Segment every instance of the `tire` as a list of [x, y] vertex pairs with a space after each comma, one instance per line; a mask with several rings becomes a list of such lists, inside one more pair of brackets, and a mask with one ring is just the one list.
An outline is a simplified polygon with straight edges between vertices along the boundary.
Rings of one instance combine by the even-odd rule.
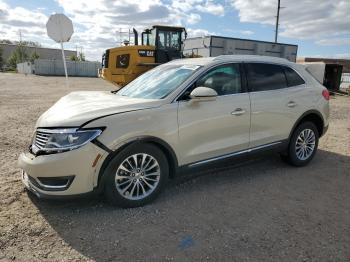
[[[307, 165], [313, 158], [316, 153], [318, 147], [319, 135], [318, 131], [315, 125], [311, 122], [303, 122], [295, 129], [291, 137], [288, 148], [286, 154], [281, 155], [281, 159], [292, 165], [299, 167]], [[305, 138], [305, 143], [303, 143], [303, 138]]]
[[116, 155], [110, 162], [104, 172], [106, 177], [104, 187], [105, 196], [109, 202], [113, 205], [126, 208], [129, 208], [142, 206], [154, 200], [159, 194], [167, 182], [169, 174], [169, 167], [167, 159], [163, 152], [158, 147], [151, 144], [143, 143], [137, 143], [129, 146]]

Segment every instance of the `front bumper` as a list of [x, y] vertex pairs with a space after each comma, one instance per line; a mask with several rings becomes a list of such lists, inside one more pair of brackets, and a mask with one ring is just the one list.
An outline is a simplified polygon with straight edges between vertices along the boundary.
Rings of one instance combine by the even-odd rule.
[[18, 166], [22, 169], [21, 178], [26, 188], [31, 191], [39, 197], [54, 196], [71, 196], [83, 194], [90, 192], [97, 186], [98, 176], [99, 171], [106, 153], [105, 151], [91, 143], [88, 144], [78, 149], [66, 152], [54, 154], [36, 156], [28, 152], [21, 154], [18, 160]]
[[326, 126], [324, 126], [323, 130], [323, 134], [322, 132], [321, 136], [325, 135], [328, 130], [329, 126], [329, 124]]

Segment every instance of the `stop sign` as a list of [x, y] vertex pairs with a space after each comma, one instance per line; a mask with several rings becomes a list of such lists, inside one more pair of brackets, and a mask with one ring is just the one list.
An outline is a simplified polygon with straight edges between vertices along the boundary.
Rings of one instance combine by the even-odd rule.
[[55, 41], [59, 43], [65, 42], [69, 41], [74, 31], [72, 22], [68, 17], [63, 14], [53, 14], [55, 15], [51, 15], [46, 25], [47, 31], [48, 36]]

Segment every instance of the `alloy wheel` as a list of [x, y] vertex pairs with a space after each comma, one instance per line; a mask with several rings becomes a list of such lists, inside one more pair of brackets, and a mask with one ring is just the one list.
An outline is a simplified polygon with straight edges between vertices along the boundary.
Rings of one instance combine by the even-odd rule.
[[148, 154], [144, 153], [138, 153], [127, 157], [119, 166], [116, 172], [115, 177], [115, 184], [118, 191], [124, 198], [131, 200], [139, 200], [144, 198], [150, 195], [156, 188], [159, 182], [160, 178], [160, 167], [158, 161], [152, 156]]
[[313, 154], [315, 147], [315, 143], [316, 139], [315, 134], [311, 129], [306, 129], [302, 130], [297, 138], [295, 146], [295, 150], [297, 158], [300, 160], [306, 160]]

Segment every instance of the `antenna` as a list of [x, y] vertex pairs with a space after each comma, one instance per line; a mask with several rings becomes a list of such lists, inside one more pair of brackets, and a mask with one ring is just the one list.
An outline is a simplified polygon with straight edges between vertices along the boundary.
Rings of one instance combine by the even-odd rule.
[[275, 43], [277, 43], [278, 34], [279, 20], [280, 7], [281, 9], [280, 4], [280, 0], [278, 0], [278, 6], [277, 11], [276, 22], [275, 37]]

